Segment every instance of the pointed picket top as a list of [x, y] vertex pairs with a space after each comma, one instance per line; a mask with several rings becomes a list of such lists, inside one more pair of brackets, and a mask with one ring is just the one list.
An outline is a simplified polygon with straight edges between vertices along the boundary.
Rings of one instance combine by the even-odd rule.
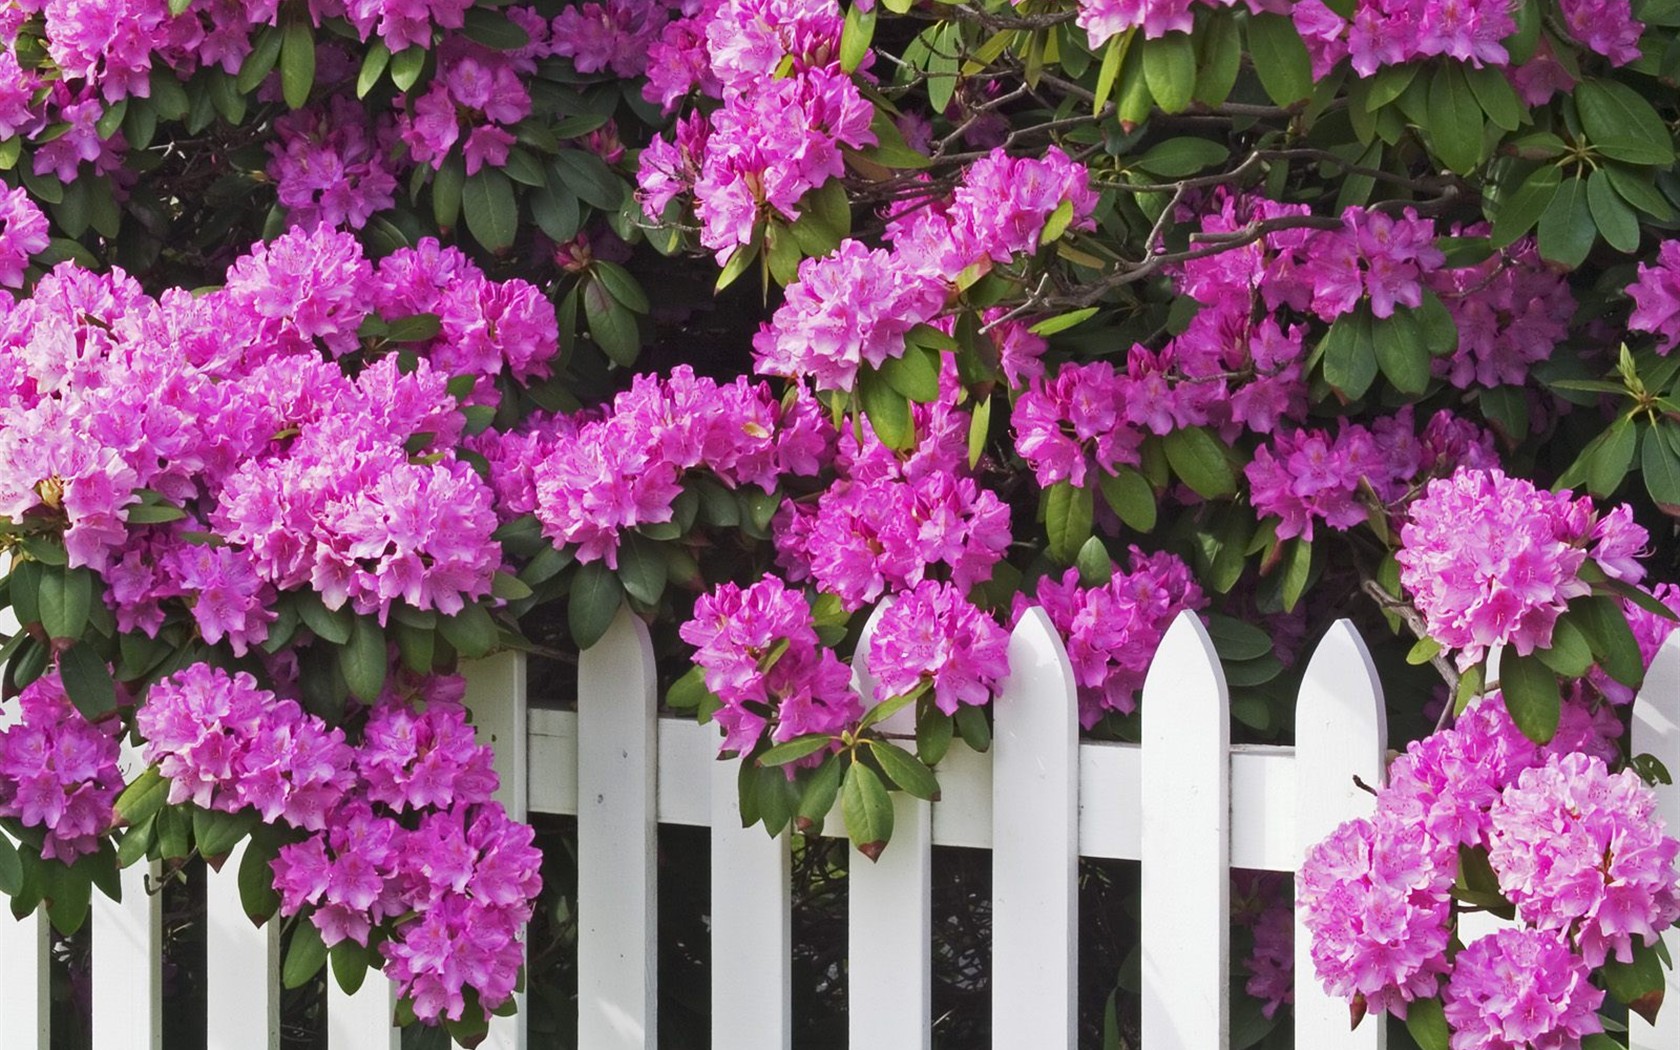
[[578, 962], [579, 1045], [604, 1050], [628, 1050], [657, 1044], [657, 674], [648, 627], [625, 606], [621, 606], [603, 638], [579, 656], [578, 733], [587, 744], [578, 750]]
[[[1381, 684], [1367, 647], [1349, 619], [1334, 622], [1311, 656], [1298, 697], [1296, 711], [1296, 829], [1298, 858], [1345, 820], [1370, 815], [1375, 799], [1355, 783], [1355, 778], [1376, 789], [1384, 780], [1387, 727]], [[1295, 1017], [1297, 1045], [1304, 1047], [1341, 1047], [1376, 1050], [1384, 1045], [1385, 1026], [1374, 1019], [1350, 1033], [1348, 1003], [1325, 993], [1315, 975], [1309, 936], [1297, 914], [1295, 940]]]
[[[1657, 787], [1658, 811], [1670, 835], [1680, 835], [1680, 631], [1676, 631], [1660, 647], [1648, 671], [1633, 708], [1631, 742], [1631, 753], [1652, 755], [1665, 766], [1675, 783]], [[1654, 1026], [1635, 1015], [1629, 1019], [1630, 1050], [1671, 1050], [1680, 1044], [1680, 970], [1670, 969], [1667, 975], [1666, 1005]], [[1680, 937], [1671, 931], [1663, 936], [1671, 952], [1680, 949]]]
[[1010, 636], [1008, 651], [1010, 672], [994, 705], [993, 778], [993, 1045], [1048, 1050], [1057, 1046], [1072, 1047], [1077, 1032], [1076, 1013], [1078, 932], [1076, 878], [1078, 847], [1078, 711], [1075, 681], [1065, 647], [1042, 607], [1026, 611]]
[[1180, 613], [1165, 635], [1148, 672], [1142, 697], [1141, 864], [1142, 1043], [1154, 1050], [1202, 1050], [1229, 1045], [1229, 961], [1230, 723], [1228, 690], [1216, 651], [1198, 615], [1188, 610]]

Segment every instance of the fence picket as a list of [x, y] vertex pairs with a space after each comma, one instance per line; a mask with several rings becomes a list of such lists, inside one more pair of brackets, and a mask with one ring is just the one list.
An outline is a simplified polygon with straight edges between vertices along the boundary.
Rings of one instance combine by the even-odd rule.
[[279, 917], [275, 917], [258, 929], [246, 915], [240, 898], [237, 873], [248, 844], [242, 842], [227, 859], [220, 872], [209, 873], [206, 889], [207, 1050], [278, 1050], [280, 1033], [279, 962]]
[[623, 606], [605, 636], [581, 656], [579, 670], [578, 733], [590, 745], [579, 749], [577, 763], [578, 789], [579, 1045], [604, 1050], [629, 1050], [656, 1045], [657, 1009], [657, 823], [656, 808], [657, 742], [657, 679], [651, 642], [645, 625]]
[[1229, 1045], [1229, 775], [1230, 765], [1228, 689], [1215, 650], [1197, 615], [1187, 611], [1180, 613], [1165, 636], [1148, 673], [1142, 699], [1141, 867], [1142, 1041], [1151, 1050], [1202, 1050]]
[[[1355, 776], [1374, 789], [1383, 783], [1387, 730], [1382, 688], [1367, 648], [1349, 619], [1335, 622], [1312, 654], [1297, 701], [1295, 758], [1297, 869], [1307, 850], [1346, 820], [1371, 813], [1375, 799], [1353, 783]], [[1294, 1015], [1298, 1047], [1345, 1047], [1349, 1050], [1380, 1050], [1385, 1044], [1383, 1017], [1373, 1018], [1350, 1033], [1348, 1003], [1325, 993], [1314, 975], [1310, 937], [1296, 915]]]
[[1076, 1039], [1078, 929], [1076, 877], [1078, 850], [1078, 724], [1076, 687], [1065, 649], [1043, 609], [1033, 608], [1023, 616], [1010, 637], [1008, 652], [1011, 673], [994, 705], [992, 976], [994, 1045], [1001, 1047], [1074, 1047]]
[[736, 762], [720, 761], [711, 764], [711, 968], [712, 1047], [734, 1050], [787, 1050], [792, 1040], [791, 969], [790, 852], [786, 833], [770, 839], [761, 826], [742, 828], [738, 797]]
[[[1671, 635], [1656, 655], [1634, 706], [1631, 735], [1631, 753], [1648, 753], [1660, 760], [1673, 777], [1680, 777], [1680, 633]], [[1680, 970], [1669, 968], [1667, 975], [1666, 1005], [1654, 1026], [1635, 1015], [1629, 1017], [1629, 1050], [1671, 1050], [1680, 1044]], [[1669, 785], [1658, 790], [1658, 811], [1669, 835], [1680, 835], [1680, 786]], [[1671, 952], [1680, 949], [1680, 941], [1672, 934], [1663, 937]]]
[[[852, 848], [848, 873], [848, 951], [847, 972], [849, 1001], [859, 1005], [847, 1014], [851, 1047], [931, 1048], [932, 976], [932, 812], [928, 802], [901, 793], [894, 795], [894, 834], [889, 848], [874, 863]], [[867, 706], [873, 704], [873, 682], [863, 657], [884, 606], [883, 602], [863, 626], [854, 663], [854, 683]], [[912, 749], [915, 730], [913, 705], [885, 719], [880, 726], [887, 735], [905, 738]]]
[[[92, 926], [92, 1024], [94, 1050], [162, 1050], [162, 965], [161, 894], [147, 893], [148, 883], [156, 873], [151, 865], [140, 863], [120, 872], [122, 901], [113, 901], [95, 889], [88, 919]], [[136, 750], [125, 745], [118, 762], [125, 780], [132, 781], [145, 767]]]
[[[495, 796], [513, 820], [525, 820], [529, 790], [527, 747], [521, 745], [528, 740], [527, 712], [526, 661], [516, 652], [510, 651], [464, 665], [462, 671], [467, 683], [467, 696], [479, 743], [492, 747], [499, 786]], [[492, 1016], [483, 1050], [526, 1050], [528, 1035], [528, 1016], [522, 991], [513, 998], [519, 1010], [512, 1016]]]
[[382, 973], [370, 971], [355, 995], [346, 995], [330, 975], [327, 980], [328, 992], [328, 1050], [401, 1050], [400, 1029], [394, 1027], [395, 987]]
[[[28, 1040], [39, 1050], [50, 1050], [50, 930], [43, 908], [20, 920], [13, 919], [9, 907], [0, 907], [0, 988], [7, 989], [4, 1018], [5, 1028], [21, 1040]], [[0, 704], [0, 730], [18, 720], [17, 704]], [[19, 628], [10, 608], [0, 610], [0, 633], [9, 635]], [[19, 1050], [27, 1050], [27, 1043]]]

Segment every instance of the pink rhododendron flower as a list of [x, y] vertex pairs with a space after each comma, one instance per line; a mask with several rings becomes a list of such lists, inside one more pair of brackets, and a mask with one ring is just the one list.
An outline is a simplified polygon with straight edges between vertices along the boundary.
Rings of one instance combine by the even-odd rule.
[[1666, 240], [1660, 245], [1657, 265], [1638, 264], [1638, 280], [1626, 289], [1636, 305], [1628, 321], [1630, 329], [1655, 333], [1658, 337], [1656, 348], [1660, 354], [1668, 354], [1680, 339], [1680, 240]]
[[15, 288], [22, 287], [29, 258], [45, 249], [50, 239], [45, 215], [23, 187], [11, 188], [0, 188], [0, 286]]
[[45, 830], [40, 856], [69, 863], [98, 849], [100, 839], [115, 821], [114, 802], [126, 785], [118, 766], [120, 724], [113, 720], [91, 725], [70, 700], [55, 669], [38, 678], [0, 708], [0, 724], [0, 817], [14, 818], [26, 827]]
[[955, 587], [926, 579], [911, 590], [896, 597], [877, 622], [868, 645], [868, 667], [875, 684], [875, 698], [879, 701], [904, 694], [924, 684], [931, 686], [935, 705], [947, 715], [955, 714], [959, 704], [983, 705], [990, 701], [1008, 670], [1008, 633], [987, 614], [969, 602]]
[[1581, 1037], [1604, 1030], [1596, 1012], [1606, 993], [1591, 984], [1588, 966], [1558, 934], [1535, 929], [1502, 929], [1470, 943], [1455, 959], [1453, 973], [1443, 993], [1444, 1016], [1452, 1027], [1451, 1050], [1526, 1050], [1531, 1047], [1579, 1047]]

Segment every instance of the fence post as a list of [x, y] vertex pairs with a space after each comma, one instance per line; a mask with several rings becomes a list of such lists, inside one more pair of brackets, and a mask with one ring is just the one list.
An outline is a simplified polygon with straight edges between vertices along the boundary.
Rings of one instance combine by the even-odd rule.
[[[848, 980], [850, 1045], [856, 1047], [890, 1047], [896, 1050], [928, 1050], [931, 1046], [932, 981], [931, 834], [931, 805], [904, 792], [894, 792], [894, 837], [875, 863], [852, 847], [848, 871]], [[862, 628], [853, 662], [854, 684], [866, 707], [874, 706], [874, 683], [865, 661], [869, 640], [887, 604], [882, 602]], [[914, 747], [915, 709], [912, 704], [880, 723], [881, 731]]]
[[[995, 1047], [1046, 1050], [1059, 1046], [1073, 1049], [1077, 1040], [1078, 901], [1076, 883], [1078, 848], [1078, 707], [1075, 683], [1067, 654], [1046, 613], [1037, 607], [1029, 609], [1013, 630], [1008, 647], [1010, 674], [994, 706], [993, 781], [993, 1038]], [[1103, 800], [1103, 804], [1125, 804], [1124, 800]]]
[[236, 876], [249, 844], [242, 841], [228, 857], [220, 871], [208, 873], [206, 884], [206, 1026], [208, 1050], [278, 1050], [280, 1044], [279, 949], [281, 919], [275, 915], [259, 929], [245, 913]]
[[[1367, 648], [1351, 622], [1343, 618], [1332, 625], [1311, 657], [1297, 701], [1295, 751], [1297, 871], [1306, 851], [1346, 820], [1370, 814], [1375, 799], [1354, 784], [1355, 776], [1374, 789], [1385, 781], [1387, 726], [1381, 685]], [[1295, 919], [1294, 1019], [1297, 1047], [1346, 1047], [1350, 1050], [1380, 1050], [1385, 1044], [1384, 1016], [1371, 1017], [1350, 1033], [1348, 1004], [1323, 992], [1311, 961], [1309, 936], [1297, 912]]]
[[1229, 870], [1230, 766], [1228, 690], [1215, 650], [1197, 614], [1184, 610], [1169, 628], [1149, 669], [1142, 700], [1141, 939], [1142, 1043], [1151, 1050], [1205, 1050], [1229, 1045]]
[[637, 1050], [657, 1044], [657, 676], [648, 628], [623, 605], [604, 637], [580, 656], [578, 711], [578, 787], [579, 1046], [607, 1050]]
[[[26, 1047], [32, 1045], [41, 1050], [50, 1050], [50, 930], [43, 907], [20, 920], [12, 919], [9, 907], [0, 907], [0, 988], [7, 989], [4, 1023], [6, 1030], [16, 1034]], [[18, 719], [17, 703], [0, 706], [0, 729]], [[0, 633], [10, 633], [19, 629], [9, 610], [0, 611]]]
[[[526, 658], [522, 652], [506, 651], [488, 659], [466, 663], [462, 669], [467, 685], [467, 698], [479, 743], [492, 747], [499, 786], [495, 796], [513, 820], [526, 820], [528, 790]], [[515, 993], [516, 1015], [491, 1017], [488, 1035], [482, 1046], [487, 1050], [526, 1050], [528, 1018], [525, 994]]]
[[[791, 1044], [791, 862], [787, 832], [770, 839], [760, 825], [742, 828], [737, 783], [740, 759], [712, 763], [710, 817], [712, 1047], [723, 1050], [786, 1050]], [[579, 753], [590, 744], [582, 740]]]
[[[1671, 634], [1656, 655], [1634, 704], [1630, 750], [1634, 754], [1649, 753], [1662, 762], [1672, 777], [1680, 777], [1680, 633]], [[1667, 971], [1666, 1005], [1653, 1026], [1635, 1014], [1629, 1017], [1630, 1050], [1671, 1050], [1680, 1044], [1680, 971], [1672, 968]], [[1658, 787], [1658, 811], [1669, 835], [1680, 836], [1680, 783]], [[1671, 951], [1677, 947], [1676, 937], [1664, 936]]]
[[396, 1000], [395, 985], [383, 973], [370, 970], [355, 995], [346, 995], [330, 975], [327, 980], [328, 998], [328, 1050], [401, 1050], [401, 1030], [393, 1025]]
[[[146, 885], [153, 866], [139, 862], [120, 873], [122, 900], [116, 903], [95, 890], [88, 919], [92, 925], [92, 1021], [94, 1050], [162, 1050], [161, 982], [162, 972], [161, 894], [148, 894]], [[125, 744], [119, 763], [125, 781], [132, 782], [144, 767], [137, 752]]]

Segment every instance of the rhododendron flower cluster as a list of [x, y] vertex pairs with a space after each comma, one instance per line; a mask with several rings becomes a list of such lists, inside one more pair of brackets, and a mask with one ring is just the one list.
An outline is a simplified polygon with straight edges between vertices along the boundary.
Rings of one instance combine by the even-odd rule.
[[0, 286], [19, 288], [24, 284], [24, 272], [30, 257], [44, 250], [49, 244], [48, 228], [45, 215], [29, 197], [27, 190], [20, 188], [0, 188]]
[[56, 670], [37, 679], [0, 708], [0, 817], [14, 818], [26, 827], [44, 829], [41, 857], [70, 863], [82, 855], [95, 852], [114, 819], [113, 805], [126, 784], [118, 767], [118, 723], [113, 720], [91, 725], [71, 703]]
[[[1298, 896], [1319, 977], [1331, 993], [1404, 1016], [1407, 1002], [1436, 994], [1440, 977], [1455, 1048], [1569, 1045], [1556, 1039], [1592, 1031], [1601, 994], [1587, 984], [1588, 976], [1612, 955], [1629, 962], [1634, 942], [1648, 946], [1680, 916], [1680, 843], [1665, 834], [1652, 791], [1631, 771], [1609, 774], [1603, 755], [1616, 755], [1597, 713], [1580, 700], [1570, 700], [1558, 738], [1543, 747], [1523, 737], [1495, 695], [1472, 706], [1454, 726], [1415, 743], [1394, 763], [1372, 819], [1350, 821], [1309, 851], [1300, 875]], [[1446, 949], [1461, 849], [1483, 854], [1522, 926], [1476, 942], [1449, 962]]]
[[[746, 754], [766, 735], [777, 743], [812, 733], [836, 734], [862, 717], [862, 704], [850, 684], [850, 671], [831, 650], [819, 645], [810, 606], [803, 595], [770, 575], [746, 588], [727, 582], [696, 601], [694, 617], [680, 628], [680, 637], [696, 649], [694, 663], [703, 669], [705, 684], [725, 704], [714, 716], [724, 731], [722, 751]], [[769, 708], [770, 718], [759, 712]]]
[[1537, 929], [1501, 929], [1472, 942], [1455, 958], [1454, 971], [1443, 993], [1444, 1016], [1453, 1029], [1452, 1050], [1518, 1050], [1542, 1046], [1579, 1046], [1583, 1036], [1604, 1031], [1596, 1011], [1606, 993], [1591, 984], [1588, 964], [1557, 934]]
[[1656, 348], [1659, 353], [1668, 354], [1680, 339], [1680, 240], [1667, 240], [1660, 245], [1657, 265], [1649, 266], [1642, 262], [1638, 266], [1638, 279], [1626, 289], [1636, 305], [1628, 321], [1628, 328], [1654, 333], [1658, 336]]
[[1240, 873], [1233, 871], [1233, 922], [1249, 929], [1252, 935], [1252, 949], [1240, 963], [1248, 975], [1243, 988], [1247, 994], [1261, 1003], [1261, 1014], [1268, 1019], [1275, 1017], [1279, 1008], [1294, 1003], [1294, 910], [1292, 889], [1288, 875], [1270, 872]]
[[1078, 687], [1081, 725], [1091, 728], [1109, 711], [1127, 715], [1137, 710], [1137, 698], [1158, 645], [1178, 612], [1201, 608], [1207, 599], [1182, 560], [1167, 552], [1148, 554], [1133, 546], [1129, 571], [1116, 570], [1106, 585], [1082, 587], [1077, 569], [1068, 569], [1059, 580], [1049, 575], [1040, 578], [1033, 596], [1018, 595], [1015, 602], [1016, 619], [1031, 603], [1042, 607], [1065, 642]]
[[1625, 506], [1599, 516], [1588, 498], [1541, 491], [1524, 479], [1508, 477], [1499, 469], [1463, 469], [1429, 484], [1423, 497], [1412, 505], [1397, 556], [1402, 584], [1425, 618], [1430, 636], [1456, 652], [1460, 668], [1479, 661], [1491, 646], [1506, 643], [1525, 655], [1551, 644], [1553, 625], [1572, 599], [1591, 591], [1580, 572], [1590, 558], [1608, 577], [1635, 584], [1644, 572], [1635, 559], [1648, 537]]
[[723, 386], [680, 365], [668, 379], [638, 375], [630, 390], [618, 396], [605, 416], [558, 429], [550, 440], [523, 449], [542, 458], [526, 465], [535, 483], [535, 512], [546, 534], [558, 544], [577, 546], [579, 561], [603, 560], [614, 568], [623, 533], [639, 526], [670, 522], [687, 472], [699, 468], [731, 489], [753, 484], [766, 492], [774, 491], [782, 474], [814, 475], [829, 444], [832, 431], [814, 400], [799, 396], [786, 406], [772, 399], [767, 386], [741, 379]]
[[1370, 511], [1362, 500], [1362, 486], [1384, 505], [1399, 500], [1416, 481], [1462, 468], [1490, 467], [1498, 462], [1491, 434], [1443, 409], [1431, 418], [1421, 435], [1416, 435], [1410, 407], [1394, 416], [1375, 420], [1371, 427], [1343, 422], [1336, 433], [1310, 429], [1280, 432], [1259, 447], [1245, 470], [1256, 511], [1277, 518], [1277, 537], [1314, 539], [1316, 522], [1344, 531], [1365, 521]]
[[954, 714], [961, 704], [983, 705], [989, 702], [1008, 671], [1008, 633], [987, 614], [969, 602], [954, 586], [926, 579], [911, 590], [897, 596], [877, 621], [868, 646], [868, 665], [877, 701], [905, 694], [925, 684], [931, 688], [934, 704], [946, 714]]
[[[1455, 322], [1459, 343], [1450, 357], [1435, 358], [1434, 371], [1462, 389], [1524, 384], [1531, 366], [1548, 358], [1554, 348], [1565, 339], [1576, 302], [1564, 277], [1544, 264], [1532, 239], [1525, 238], [1476, 265], [1436, 268], [1425, 273], [1425, 284], [1437, 293]], [[1480, 224], [1458, 232], [1463, 236], [1485, 235], [1487, 230]]]
[[1680, 886], [1675, 868], [1680, 842], [1665, 834], [1652, 791], [1631, 769], [1610, 775], [1602, 758], [1577, 753], [1551, 756], [1545, 765], [1524, 770], [1490, 810], [1489, 859], [1499, 876], [1500, 888], [1516, 905], [1518, 917], [1538, 929], [1568, 937], [1590, 968], [1599, 966], [1610, 956], [1631, 963], [1633, 943], [1654, 946], [1661, 932], [1680, 917]]
[[275, 181], [279, 203], [287, 209], [288, 224], [309, 228], [318, 224], [355, 229], [364, 227], [372, 215], [393, 205], [397, 186], [396, 173], [388, 155], [395, 128], [387, 121], [370, 123], [360, 105], [335, 95], [324, 108], [297, 110], [275, 120], [275, 141], [270, 143], [268, 173]]
[[245, 672], [232, 674], [199, 662], [155, 684], [136, 714], [136, 727], [146, 740], [141, 756], [169, 780], [169, 801], [232, 813], [251, 806], [269, 823], [277, 821], [314, 832], [324, 829], [329, 814], [355, 783], [351, 750], [341, 729], [328, 729], [319, 717], [305, 713], [295, 700], [278, 698]]
[[955, 408], [955, 374], [948, 371], [942, 382], [944, 399], [938, 403], [912, 407], [919, 442], [906, 458], [886, 446], [871, 432], [842, 431], [833, 463], [837, 478], [811, 502], [786, 501], [772, 523], [779, 562], [791, 582], [811, 580], [823, 591], [839, 596], [843, 607], [851, 611], [886, 594], [911, 589], [932, 574], [945, 574], [961, 592], [987, 579], [1011, 541], [1008, 510], [995, 493], [981, 486], [967, 465], [966, 438], [970, 415]]

